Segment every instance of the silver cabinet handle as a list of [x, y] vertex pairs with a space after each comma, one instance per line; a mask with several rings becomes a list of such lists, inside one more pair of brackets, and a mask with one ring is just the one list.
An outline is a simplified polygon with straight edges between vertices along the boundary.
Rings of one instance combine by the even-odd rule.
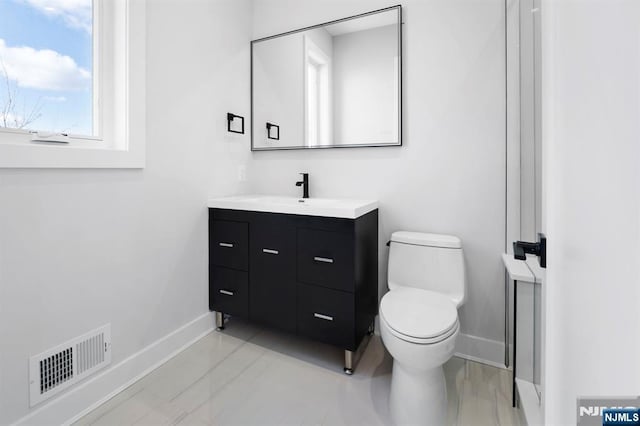
[[234, 244], [230, 243], [220, 242], [219, 245], [221, 247], [229, 248], [233, 248], [234, 246]]
[[263, 253], [277, 255], [280, 253], [278, 252], [280, 251], [271, 249], [264, 248], [262, 249]]
[[330, 258], [320, 257], [316, 257], [318, 256], [314, 257], [314, 261], [318, 262], [327, 263], [334, 263], [334, 260]]
[[314, 313], [314, 317], [317, 318], [329, 321], [333, 321], [334, 319], [333, 317], [326, 315], [318, 313]]
[[219, 290], [219, 293], [230, 296], [233, 296], [234, 294], [234, 292], [226, 290]]

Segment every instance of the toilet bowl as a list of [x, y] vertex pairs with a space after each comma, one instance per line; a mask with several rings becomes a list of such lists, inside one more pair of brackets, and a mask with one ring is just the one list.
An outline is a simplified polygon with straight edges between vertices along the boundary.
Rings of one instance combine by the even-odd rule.
[[393, 369], [389, 404], [392, 419], [395, 425], [441, 425], [446, 422], [447, 396], [442, 365], [453, 356], [456, 338], [459, 332], [458, 307], [464, 302], [465, 288], [464, 270], [460, 242], [455, 237], [427, 234], [399, 232], [392, 235], [389, 268], [389, 292], [382, 298], [379, 309], [381, 337], [386, 348], [393, 358]]
[[380, 308], [380, 325], [382, 340], [394, 360], [393, 365], [390, 411], [395, 424], [441, 425], [445, 423], [447, 402], [445, 381], [442, 366], [453, 355], [459, 327], [456, 306], [445, 297], [433, 292], [418, 289], [407, 288], [394, 290], [383, 297]]

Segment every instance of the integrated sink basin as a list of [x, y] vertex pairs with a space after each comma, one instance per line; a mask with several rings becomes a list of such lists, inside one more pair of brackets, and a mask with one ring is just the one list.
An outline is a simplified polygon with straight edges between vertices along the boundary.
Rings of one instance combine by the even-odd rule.
[[343, 218], [355, 219], [377, 208], [377, 201], [369, 200], [310, 198], [305, 199], [292, 197], [258, 195], [245, 195], [210, 199], [208, 203], [208, 208], [215, 208], [237, 210], [278, 213]]

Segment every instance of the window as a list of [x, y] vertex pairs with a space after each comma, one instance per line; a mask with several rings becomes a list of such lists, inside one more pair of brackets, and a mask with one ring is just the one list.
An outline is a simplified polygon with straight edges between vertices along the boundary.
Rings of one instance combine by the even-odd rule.
[[320, 127], [319, 124], [321, 119], [319, 106], [321, 94], [320, 82], [322, 70], [321, 65], [311, 60], [307, 64], [307, 140], [309, 145], [317, 145], [320, 138], [319, 131]]
[[330, 88], [331, 64], [330, 56], [325, 53], [316, 43], [314, 43], [309, 35], [305, 35], [304, 39], [305, 51], [305, 116], [306, 144], [309, 146], [330, 145], [331, 141], [331, 102], [330, 98], [331, 94]]
[[144, 2], [127, 0], [1, 0], [0, 5], [0, 167], [144, 167]]
[[91, 0], [63, 1], [28, 0], [24, 1], [9, 0], [0, 2], [0, 70], [2, 77], [0, 84], [0, 127], [87, 136], [94, 136], [94, 86], [93, 4]]

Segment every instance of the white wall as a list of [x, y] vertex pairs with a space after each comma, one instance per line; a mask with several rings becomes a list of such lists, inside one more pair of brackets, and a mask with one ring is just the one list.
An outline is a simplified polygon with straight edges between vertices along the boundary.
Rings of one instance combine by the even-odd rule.
[[[248, 166], [251, 188], [261, 193], [299, 195], [299, 189], [294, 186], [298, 172], [310, 172], [311, 197], [342, 197], [371, 198], [380, 200], [380, 294], [386, 291], [387, 240], [391, 232], [402, 229], [448, 233], [460, 236], [463, 240], [469, 276], [469, 299], [462, 311], [462, 332], [502, 342], [504, 314], [503, 273], [500, 256], [504, 249], [505, 229], [505, 103], [504, 4], [503, 0], [432, 0], [408, 0], [404, 2], [404, 146], [399, 148], [370, 148], [254, 153]], [[254, 2], [253, 39], [392, 5], [383, 0], [261, 0]], [[498, 363], [503, 358], [498, 350]]]
[[548, 237], [549, 257], [543, 299], [546, 322], [544, 378], [545, 424], [576, 424], [576, 396], [640, 396], [640, 268], [640, 94], [640, 3], [635, 0], [618, 0], [564, 1], [546, 0], [542, 2], [543, 130], [544, 205], [543, 224]]
[[398, 101], [398, 83], [397, 60], [398, 54], [397, 25], [388, 25], [334, 36], [333, 63], [333, 121], [334, 125], [333, 143], [339, 145], [389, 143], [398, 143], [398, 112], [395, 106]]
[[28, 357], [107, 322], [112, 323], [113, 365], [207, 311], [207, 199], [209, 195], [227, 195], [245, 189], [236, 181], [237, 167], [249, 158], [248, 136], [227, 136], [225, 129], [227, 111], [249, 116], [249, 1], [230, 0], [190, 0], [185, 7], [172, 0], [147, 1], [147, 167], [142, 170], [0, 170], [0, 425], [14, 421], [28, 413]]

